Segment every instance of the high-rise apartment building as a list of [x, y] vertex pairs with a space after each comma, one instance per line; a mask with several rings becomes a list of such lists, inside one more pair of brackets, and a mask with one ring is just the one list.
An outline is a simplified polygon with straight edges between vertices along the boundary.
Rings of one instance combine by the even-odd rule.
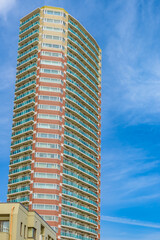
[[95, 240], [100, 239], [100, 170], [101, 102], [101, 51], [95, 40], [79, 22], [62, 8], [49, 7], [45, 6], [37, 9], [24, 17], [20, 20], [20, 24], [15, 94], [10, 161], [8, 192], [8, 202], [21, 202], [30, 210], [36, 210], [57, 232], [58, 239], [70, 239]]

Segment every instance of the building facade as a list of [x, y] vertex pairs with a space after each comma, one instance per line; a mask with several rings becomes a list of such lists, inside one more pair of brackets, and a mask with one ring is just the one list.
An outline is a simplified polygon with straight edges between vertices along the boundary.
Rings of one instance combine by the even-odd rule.
[[0, 203], [0, 239], [3, 240], [22, 240], [26, 239], [37, 240], [56, 240], [56, 233], [42, 218], [34, 211], [28, 211], [22, 204], [18, 203]]
[[63, 9], [45, 6], [37, 9], [20, 20], [20, 24], [15, 94], [10, 161], [8, 192], [8, 202], [20, 202], [30, 210], [35, 210], [56, 230], [58, 239], [70, 239], [93, 240], [100, 239], [100, 182], [101, 112], [101, 51], [98, 45], [94, 39], [78, 21]]

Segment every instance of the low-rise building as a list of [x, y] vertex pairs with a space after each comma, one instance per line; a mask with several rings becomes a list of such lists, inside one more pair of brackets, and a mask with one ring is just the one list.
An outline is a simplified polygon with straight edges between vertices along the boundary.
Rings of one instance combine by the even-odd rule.
[[18, 203], [0, 203], [0, 240], [55, 240], [56, 238], [56, 234], [54, 230], [42, 219], [39, 214], [34, 211], [28, 211], [22, 204]]

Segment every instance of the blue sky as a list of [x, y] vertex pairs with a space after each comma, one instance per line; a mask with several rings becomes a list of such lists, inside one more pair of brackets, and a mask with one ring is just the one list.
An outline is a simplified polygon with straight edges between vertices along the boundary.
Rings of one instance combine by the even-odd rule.
[[147, 1], [143, 0], [52, 0], [29, 0], [25, 1], [19, 0], [0, 0], [0, 40], [1, 38], [0, 51], [1, 55], [0, 60], [0, 162], [1, 169], [0, 184], [0, 201], [5, 201], [7, 189], [9, 156], [13, 106], [14, 92], [14, 85], [16, 69], [16, 62], [18, 42], [18, 33], [19, 19], [36, 8], [45, 5], [64, 7], [67, 11], [81, 22], [96, 39], [102, 49], [103, 60], [102, 77], [102, 158], [101, 213], [102, 217], [101, 226], [101, 240], [160, 240], [160, 205], [160, 13], [160, 1], [152, 0]]

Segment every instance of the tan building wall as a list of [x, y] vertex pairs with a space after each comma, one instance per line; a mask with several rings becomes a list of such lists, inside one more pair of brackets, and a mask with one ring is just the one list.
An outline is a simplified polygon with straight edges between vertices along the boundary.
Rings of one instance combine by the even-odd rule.
[[36, 212], [32, 211], [29, 212], [22, 204], [18, 203], [0, 203], [0, 240], [25, 240], [23, 239], [30, 240], [55, 240], [56, 238], [56, 233]]

